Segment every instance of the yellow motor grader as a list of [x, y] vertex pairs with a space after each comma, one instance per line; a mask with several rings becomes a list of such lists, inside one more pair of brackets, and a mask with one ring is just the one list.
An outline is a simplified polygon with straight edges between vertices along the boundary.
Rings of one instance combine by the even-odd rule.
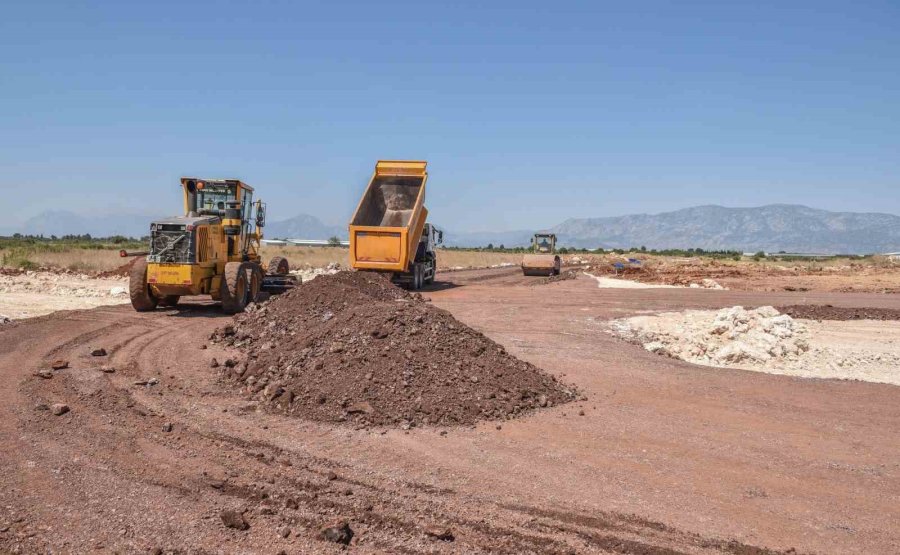
[[184, 197], [185, 215], [151, 222], [149, 251], [136, 253], [121, 252], [121, 256], [140, 256], [131, 268], [129, 289], [131, 302], [136, 311], [148, 311], [160, 306], [175, 306], [182, 296], [208, 295], [221, 303], [224, 311], [231, 314], [243, 311], [248, 303], [258, 301], [261, 291], [278, 294], [296, 285], [297, 279], [289, 274], [289, 262], [281, 257], [274, 257], [265, 268], [262, 264], [259, 249], [266, 208], [261, 201], [253, 201], [253, 188], [238, 180], [202, 179], [187, 177], [181, 179]]

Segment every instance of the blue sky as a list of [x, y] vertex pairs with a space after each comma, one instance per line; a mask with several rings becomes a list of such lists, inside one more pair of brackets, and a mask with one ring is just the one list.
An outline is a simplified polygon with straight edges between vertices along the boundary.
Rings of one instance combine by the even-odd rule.
[[664, 211], [699, 204], [747, 206], [771, 203], [801, 203], [825, 209], [900, 213], [900, 5], [896, 2], [519, 2], [18, 2], [5, 4], [0, 22], [0, 186], [14, 223], [50, 207], [102, 215], [114, 210], [142, 213], [173, 213], [181, 209], [176, 180], [182, 175], [240, 178], [255, 186], [270, 205], [271, 220], [308, 212], [330, 223], [346, 222], [377, 158], [426, 158], [430, 168], [428, 204], [435, 222], [452, 230], [543, 228], [567, 218]]

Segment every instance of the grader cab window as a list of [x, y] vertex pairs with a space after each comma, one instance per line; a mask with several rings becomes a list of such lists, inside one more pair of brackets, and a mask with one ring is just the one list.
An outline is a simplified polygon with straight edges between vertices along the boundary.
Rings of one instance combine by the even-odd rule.
[[206, 183], [202, 188], [198, 187], [197, 194], [197, 206], [201, 215], [222, 215], [227, 205], [228, 201], [237, 201], [237, 185], [233, 184], [210, 184]]

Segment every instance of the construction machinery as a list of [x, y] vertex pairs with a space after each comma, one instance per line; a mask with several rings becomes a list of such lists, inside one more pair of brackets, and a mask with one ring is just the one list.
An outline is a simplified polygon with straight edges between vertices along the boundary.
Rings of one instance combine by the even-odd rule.
[[266, 205], [260, 201], [253, 202], [253, 188], [238, 180], [228, 179], [202, 179], [187, 177], [181, 179], [184, 199], [184, 215], [155, 221], [150, 224], [150, 243], [148, 252], [134, 253], [121, 252], [122, 256], [139, 256], [130, 272], [130, 297], [133, 307], [139, 311], [153, 310], [158, 306], [175, 306], [182, 296], [207, 295], [221, 302], [224, 312], [233, 314], [243, 311], [248, 303], [258, 301], [261, 291], [278, 294], [298, 284], [296, 278], [290, 275], [288, 260], [276, 256], [264, 268], [258, 251], [265, 221]]
[[442, 242], [442, 232], [426, 222], [428, 211], [424, 206], [425, 188], [428, 175], [426, 161], [407, 161], [383, 160], [378, 162], [349, 225], [350, 253], [350, 266], [355, 269], [391, 273], [392, 280], [414, 290], [433, 282], [437, 267], [436, 246]]
[[527, 276], [548, 276], [559, 275], [561, 270], [561, 260], [559, 256], [555, 254], [556, 250], [556, 238], [555, 234], [547, 233], [536, 233], [533, 238], [532, 245], [532, 254], [527, 254], [523, 257], [522, 266], [523, 274]]

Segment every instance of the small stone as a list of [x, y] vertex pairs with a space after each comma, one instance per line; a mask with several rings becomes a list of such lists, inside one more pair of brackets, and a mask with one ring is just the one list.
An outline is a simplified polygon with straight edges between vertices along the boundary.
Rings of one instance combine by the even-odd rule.
[[94, 347], [90, 349], [90, 354], [93, 356], [107, 356], [108, 352], [104, 349], [106, 348], [98, 347]]
[[354, 533], [350, 527], [348, 522], [344, 521], [339, 521], [321, 530], [320, 534], [320, 538], [324, 540], [345, 545], [349, 545], [354, 535]]
[[214, 358], [210, 361], [209, 366], [212, 368], [216, 368], [220, 366], [220, 365], [216, 358]]
[[540, 407], [547, 407], [549, 403], [549, 401], [546, 395], [542, 394], [538, 397], [538, 403]]
[[34, 373], [35, 376], [38, 377], [45, 379], [50, 379], [54, 376], [53, 375], [52, 371], [48, 370], [40, 370]]
[[60, 416], [69, 412], [71, 407], [63, 403], [55, 403], [50, 406], [51, 411], [55, 416]]
[[201, 344], [199, 348], [202, 350], [204, 350], [208, 348], [209, 347], [205, 344]]
[[166, 422], [162, 427], [162, 431], [166, 433], [168, 433], [172, 432], [173, 428], [173, 424], [170, 422]]
[[51, 368], [54, 370], [58, 370], [65, 369], [69, 367], [69, 362], [65, 360], [56, 360], [51, 363]]
[[584, 416], [585, 414], [584, 410], [580, 410], [578, 414], [580, 416]]
[[455, 540], [455, 537], [453, 533], [449, 528], [439, 527], [431, 527], [425, 530], [426, 535], [437, 540], [451, 542]]
[[287, 538], [289, 537], [291, 533], [291, 529], [286, 526], [281, 528], [278, 532], [279, 536], [283, 538]]
[[103, 366], [99, 368], [102, 373], [104, 373], [110, 374], [116, 372], [115, 368], [111, 366]]
[[337, 480], [338, 477], [336, 473], [332, 471], [329, 471], [326, 476], [329, 481], [333, 481]]
[[250, 528], [249, 524], [246, 520], [241, 512], [230, 510], [225, 510], [220, 513], [220, 518], [226, 527], [238, 530], [244, 531]]
[[496, 429], [499, 430], [503, 429], [502, 428], [502, 425], [498, 424], [497, 426], [496, 424]]
[[225, 367], [230, 368], [234, 368], [237, 364], [237, 362], [233, 359], [229, 358], [227, 359], [226, 359], [224, 363]]
[[296, 510], [300, 507], [296, 499], [292, 498], [288, 498], [285, 502], [285, 506], [287, 509]]
[[360, 414], [358, 413], [370, 414], [374, 412], [374, 409], [370, 403], [364, 401], [362, 402], [356, 403], [349, 405], [346, 409], [347, 414]]
[[478, 377], [473, 375], [472, 377], [471, 375], [470, 381], [473, 383], [477, 383], [479, 382], [479, 378]]

